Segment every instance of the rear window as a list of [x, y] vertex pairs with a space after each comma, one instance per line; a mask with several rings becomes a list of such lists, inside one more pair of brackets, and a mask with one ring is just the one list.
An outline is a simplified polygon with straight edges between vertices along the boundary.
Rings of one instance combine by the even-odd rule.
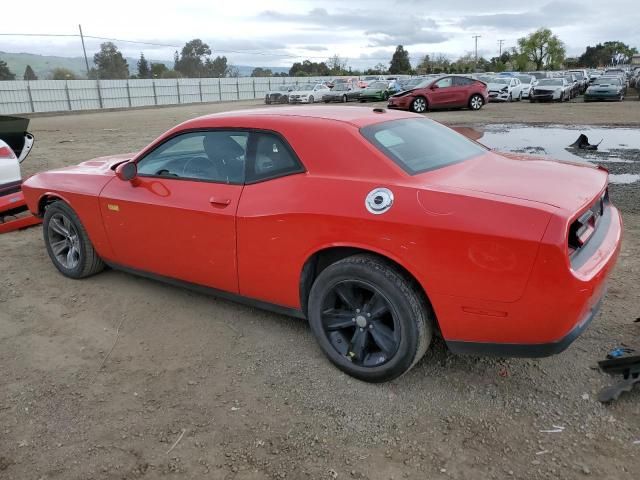
[[409, 174], [414, 175], [463, 161], [475, 156], [485, 154], [487, 149], [452, 130], [428, 119], [404, 119], [385, 122], [362, 128], [361, 132], [363, 136]]

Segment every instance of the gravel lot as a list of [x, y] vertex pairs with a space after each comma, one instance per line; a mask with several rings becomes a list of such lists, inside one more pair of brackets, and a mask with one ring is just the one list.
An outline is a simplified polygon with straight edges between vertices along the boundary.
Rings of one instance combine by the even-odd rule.
[[[602, 310], [590, 328], [562, 355], [539, 360], [460, 357], [449, 354], [439, 342], [408, 375], [385, 385], [367, 385], [343, 375], [325, 360], [304, 322], [234, 304], [112, 270], [79, 282], [60, 276], [46, 256], [40, 227], [1, 236], [0, 241], [0, 479], [131, 479], [139, 478], [286, 479], [428, 479], [559, 478], [638, 479], [640, 475], [640, 388], [607, 407], [593, 398], [610, 380], [593, 367], [614, 345], [640, 345], [640, 272], [640, 194], [631, 186], [618, 186], [613, 193], [626, 221], [624, 247]], [[33, 118], [30, 128], [36, 137], [36, 147], [25, 165], [24, 174], [75, 163], [99, 155], [137, 150], [180, 120], [211, 112], [253, 107], [256, 101]], [[490, 104], [480, 112], [437, 112], [429, 115], [442, 122], [458, 125], [492, 123], [640, 125], [640, 103], [634, 98], [619, 104]], [[565, 427], [560, 433], [542, 433], [556, 426]]]

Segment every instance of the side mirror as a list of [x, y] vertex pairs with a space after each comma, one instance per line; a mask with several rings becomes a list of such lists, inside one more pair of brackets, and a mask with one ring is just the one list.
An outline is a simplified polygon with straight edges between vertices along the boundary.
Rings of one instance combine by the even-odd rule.
[[128, 161], [117, 166], [115, 173], [118, 178], [123, 181], [132, 181], [136, 178], [137, 174], [137, 166], [135, 162]]
[[433, 90], [435, 90], [439, 88], [440, 87], [436, 84], [432, 84], [434, 85], [431, 85], [430, 89]]

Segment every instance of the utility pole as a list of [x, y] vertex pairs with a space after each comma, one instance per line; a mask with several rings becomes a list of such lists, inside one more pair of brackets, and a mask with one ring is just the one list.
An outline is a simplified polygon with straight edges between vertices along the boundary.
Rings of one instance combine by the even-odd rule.
[[500, 39], [498, 40], [499, 48], [499, 58], [501, 57], [502, 47], [505, 41], [504, 39]]
[[87, 78], [89, 78], [89, 65], [87, 56], [86, 51], [84, 39], [82, 29], [80, 23], [79, 25], [79, 29], [82, 45], [84, 56], [87, 73]]
[[475, 53], [474, 72], [477, 68], [478, 54], [478, 38], [482, 37], [480, 36], [482, 35], [475, 35], [471, 37], [474, 38], [475, 42]]

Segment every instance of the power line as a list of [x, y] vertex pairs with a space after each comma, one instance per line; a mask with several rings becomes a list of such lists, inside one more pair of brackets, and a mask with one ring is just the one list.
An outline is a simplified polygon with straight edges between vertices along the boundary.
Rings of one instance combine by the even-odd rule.
[[[182, 49], [183, 45], [168, 44], [152, 42], [132, 40], [114, 38], [88, 35], [72, 34], [46, 34], [24, 33], [0, 33], [0, 36], [31, 37], [50, 37], [73, 38], [81, 38], [116, 42], [160, 47]], [[326, 60], [327, 56], [312, 56], [272, 53], [251, 49], [239, 49], [231, 50], [215, 49], [214, 52], [253, 55], [257, 55], [269, 57], [276, 57], [298, 59], [298, 58], [311, 59], [321, 59]], [[367, 57], [359, 60], [366, 61], [388, 61], [389, 57]]]

